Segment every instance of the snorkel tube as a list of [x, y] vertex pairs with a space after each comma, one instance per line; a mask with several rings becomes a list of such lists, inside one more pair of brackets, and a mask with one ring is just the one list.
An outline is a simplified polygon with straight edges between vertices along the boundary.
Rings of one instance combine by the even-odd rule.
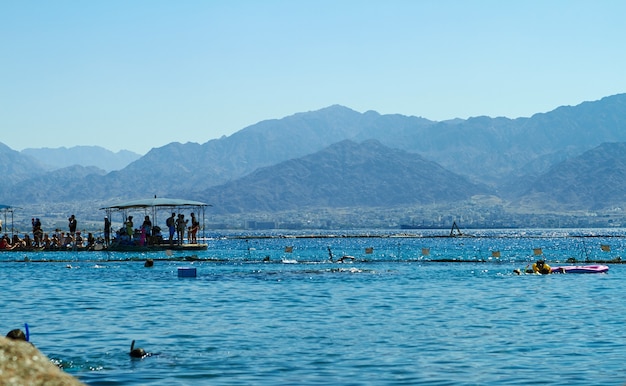
[[27, 323], [24, 324], [25, 330], [25, 337], [27, 342], [29, 342], [29, 328]]

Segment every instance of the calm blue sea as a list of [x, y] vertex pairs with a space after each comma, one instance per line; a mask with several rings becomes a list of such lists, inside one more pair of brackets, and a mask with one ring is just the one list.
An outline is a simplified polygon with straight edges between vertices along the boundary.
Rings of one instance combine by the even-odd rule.
[[[611, 260], [626, 255], [624, 230], [505, 230], [476, 232], [475, 238], [396, 237], [376, 231], [369, 234], [386, 237], [351, 237], [364, 232], [334, 232], [331, 238], [274, 238], [235, 239], [212, 233], [207, 252], [175, 252], [173, 257], [196, 257], [205, 261], [170, 261], [167, 253], [50, 252], [46, 253], [0, 252], [1, 321], [5, 332], [29, 324], [31, 341], [56, 363], [88, 385], [483, 385], [488, 384], [597, 385], [622, 385], [626, 383], [626, 265], [610, 264], [609, 274], [513, 275], [513, 268], [523, 268], [534, 260], [537, 247], [552, 266], [569, 258]], [[130, 341], [154, 354], [141, 360], [129, 359]], [[328, 247], [336, 258], [347, 254], [355, 257], [354, 262], [334, 263], [328, 260]], [[178, 278], [178, 267], [196, 267], [196, 278]], [[154, 268], [144, 268], [143, 259], [155, 259]], [[432, 262], [431, 259], [453, 259], [464, 262]], [[424, 231], [406, 231], [412, 235], [430, 235]], [[571, 237], [586, 234], [600, 237]]]

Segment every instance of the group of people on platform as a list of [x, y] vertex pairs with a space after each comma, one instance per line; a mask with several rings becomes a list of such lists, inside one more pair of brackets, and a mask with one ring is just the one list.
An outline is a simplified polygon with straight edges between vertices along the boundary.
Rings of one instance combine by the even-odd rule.
[[169, 234], [168, 242], [174, 245], [174, 235], [178, 236], [176, 240], [178, 245], [182, 245], [184, 238], [185, 229], [188, 233], [188, 242], [191, 244], [197, 244], [197, 233], [200, 225], [194, 213], [190, 213], [191, 220], [191, 224], [189, 224], [189, 219], [185, 219], [184, 214], [177, 214], [173, 212], [169, 218], [165, 221], [168, 228]]
[[[112, 242], [110, 238], [111, 232], [111, 222], [106, 215], [104, 219], [104, 240], [106, 247], [112, 243], [119, 245], [138, 245], [142, 246], [158, 244], [162, 244], [164, 240], [160, 227], [152, 224], [150, 217], [146, 215], [143, 222], [140, 227], [135, 228], [133, 220], [133, 216], [128, 216], [122, 227], [115, 233], [115, 237]], [[185, 214], [179, 214], [173, 213], [166, 219], [166, 225], [168, 229], [169, 235], [167, 242], [171, 245], [182, 245], [186, 230], [188, 237], [188, 243], [193, 244], [197, 244], [197, 235], [200, 225], [194, 213], [190, 213], [191, 221], [185, 218]]]
[[[22, 238], [17, 234], [10, 236], [5, 233], [0, 240], [0, 250], [61, 250], [74, 248], [87, 249], [93, 249], [99, 243], [101, 248], [105, 248], [112, 244], [119, 245], [135, 245], [144, 246], [164, 243], [164, 239], [159, 226], [153, 226], [150, 216], [146, 215], [140, 227], [135, 227], [133, 216], [128, 216], [122, 227], [114, 233], [112, 238], [112, 224], [108, 216], [104, 216], [103, 238], [96, 239], [91, 232], [85, 239], [78, 229], [78, 221], [73, 213], [68, 219], [68, 226], [69, 232], [63, 232], [58, 229], [50, 235], [43, 231], [42, 224], [39, 218], [31, 218], [32, 233], [25, 233]], [[191, 219], [186, 219], [184, 214], [172, 213], [165, 222], [169, 232], [167, 242], [171, 245], [182, 245], [186, 231], [189, 244], [197, 244], [197, 235], [200, 225], [198, 220], [194, 213], [190, 214]]]
[[32, 239], [30, 233], [25, 233], [22, 238], [18, 234], [14, 234], [11, 238], [6, 232], [0, 240], [0, 250], [57, 250], [93, 248], [97, 241], [92, 233], [88, 233], [87, 238], [83, 237], [80, 231], [77, 231], [77, 221], [75, 215], [71, 215], [68, 219], [69, 232], [63, 232], [57, 229], [51, 236], [43, 231], [41, 222], [39, 218], [31, 218], [32, 230]]
[[120, 229], [115, 232], [115, 236], [113, 240], [110, 239], [111, 233], [111, 223], [109, 218], [105, 215], [104, 222], [104, 240], [105, 246], [109, 246], [111, 242], [116, 245], [136, 245], [145, 246], [151, 244], [158, 244], [162, 242], [161, 228], [157, 226], [153, 226], [149, 216], [146, 215], [142, 224], [139, 228], [135, 228], [133, 220], [133, 216], [128, 216]]

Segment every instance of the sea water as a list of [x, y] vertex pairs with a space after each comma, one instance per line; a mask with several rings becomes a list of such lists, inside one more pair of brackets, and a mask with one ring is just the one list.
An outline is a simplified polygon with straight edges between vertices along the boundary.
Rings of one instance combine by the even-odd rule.
[[[597, 231], [599, 237], [571, 237], [581, 234], [596, 236], [591, 230], [511, 231], [502, 230], [467, 238], [427, 237], [378, 232], [352, 234], [341, 232], [312, 237], [235, 238], [212, 234], [207, 251], [132, 253], [82, 252], [0, 252], [1, 326], [7, 331], [29, 324], [30, 340], [55, 363], [87, 385], [446, 385], [520, 384], [575, 385], [626, 384], [626, 347], [625, 310], [626, 266], [611, 263], [609, 274], [516, 275], [512, 272], [543, 256], [551, 265], [564, 264], [566, 259], [620, 260], [626, 246], [620, 232]], [[131, 340], [153, 355], [140, 359], [129, 358]], [[177, 269], [183, 267], [196, 267], [197, 277], [178, 278]], [[143, 267], [147, 258], [156, 260], [152, 268]], [[337, 263], [343, 254], [355, 257]]]

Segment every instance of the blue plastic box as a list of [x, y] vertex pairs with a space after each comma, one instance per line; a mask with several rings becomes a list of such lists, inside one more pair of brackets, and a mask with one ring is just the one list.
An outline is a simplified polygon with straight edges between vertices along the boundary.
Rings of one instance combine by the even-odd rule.
[[185, 267], [182, 267], [178, 268], [178, 277], [196, 277], [197, 275], [197, 273], [196, 268]]

